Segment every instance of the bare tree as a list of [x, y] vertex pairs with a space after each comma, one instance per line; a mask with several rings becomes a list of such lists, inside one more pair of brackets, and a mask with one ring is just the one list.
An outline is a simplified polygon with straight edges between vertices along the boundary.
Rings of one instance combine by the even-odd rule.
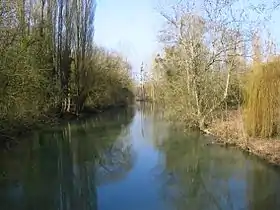
[[171, 110], [175, 113], [186, 116], [184, 120], [206, 132], [205, 124], [213, 112], [219, 108], [225, 101], [229, 94], [229, 90], [232, 79], [232, 75], [236, 73], [239, 67], [240, 57], [246, 56], [242, 49], [252, 37], [251, 30], [247, 28], [243, 25], [245, 16], [243, 10], [233, 10], [236, 0], [227, 1], [223, 0], [212, 1], [204, 0], [200, 8], [201, 14], [194, 13], [196, 6], [194, 1], [183, 2], [181, 1], [172, 8], [173, 13], [169, 14], [164, 11], [160, 11], [166, 22], [166, 28], [160, 32], [159, 40], [165, 45], [165, 54], [158, 64], [165, 72], [167, 80], [168, 88], [165, 92], [166, 98], [170, 103]]

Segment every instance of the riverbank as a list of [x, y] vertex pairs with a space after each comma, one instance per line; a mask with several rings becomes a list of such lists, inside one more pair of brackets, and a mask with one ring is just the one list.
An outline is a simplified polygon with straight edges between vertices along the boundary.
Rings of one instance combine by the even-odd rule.
[[244, 132], [242, 116], [239, 110], [233, 111], [228, 111], [222, 119], [218, 119], [212, 122], [209, 127], [209, 132], [214, 135], [215, 139], [212, 143], [214, 144], [218, 144], [222, 146], [230, 146], [239, 148], [268, 162], [274, 165], [280, 166], [280, 138], [266, 139], [248, 137]]
[[82, 112], [78, 115], [71, 113], [65, 113], [62, 115], [61, 113], [54, 111], [45, 114], [36, 119], [25, 121], [2, 122], [1, 121], [0, 140], [0, 149], [10, 149], [19, 142], [19, 138], [29, 135], [31, 132], [45, 128], [51, 128], [66, 122], [77, 120], [82, 120], [97, 114], [104, 112], [108, 110], [122, 108], [128, 106], [127, 104], [117, 104], [113, 105], [94, 107], [85, 107]]

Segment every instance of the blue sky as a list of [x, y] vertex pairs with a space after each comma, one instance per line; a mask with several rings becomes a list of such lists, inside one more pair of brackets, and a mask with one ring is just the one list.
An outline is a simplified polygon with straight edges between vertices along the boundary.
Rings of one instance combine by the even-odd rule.
[[152, 0], [101, 0], [97, 2], [97, 6], [95, 22], [95, 40], [97, 43], [110, 49], [116, 49], [122, 52], [129, 60], [133, 67], [133, 71], [139, 71], [142, 60], [145, 63], [150, 63], [153, 55], [157, 50], [156, 34], [161, 25], [160, 17], [155, 9], [155, 5]]
[[[155, 10], [158, 0], [98, 0], [97, 4], [95, 20], [95, 39], [96, 43], [110, 49], [121, 51], [128, 59], [132, 66], [134, 72], [139, 72], [140, 66], [142, 61], [149, 65], [151, 62], [154, 54], [158, 51], [159, 47], [157, 41], [157, 33], [163, 24], [163, 20], [156, 9]], [[279, 45], [280, 37], [280, 11], [274, 13], [272, 22], [266, 26], [271, 30], [272, 36], [276, 39]], [[257, 0], [250, 0], [255, 3]]]

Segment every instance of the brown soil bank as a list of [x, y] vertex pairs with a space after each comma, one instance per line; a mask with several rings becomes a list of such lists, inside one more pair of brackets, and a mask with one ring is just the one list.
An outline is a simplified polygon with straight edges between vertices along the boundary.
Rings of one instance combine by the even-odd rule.
[[272, 164], [280, 166], [280, 138], [271, 139], [267, 139], [255, 138], [247, 137], [244, 131], [243, 126], [242, 116], [240, 111], [229, 111], [224, 119], [220, 119], [215, 121], [210, 125], [209, 130], [216, 138], [217, 136], [217, 141], [212, 143], [215, 143], [223, 145], [234, 146], [238, 147], [267, 161]]

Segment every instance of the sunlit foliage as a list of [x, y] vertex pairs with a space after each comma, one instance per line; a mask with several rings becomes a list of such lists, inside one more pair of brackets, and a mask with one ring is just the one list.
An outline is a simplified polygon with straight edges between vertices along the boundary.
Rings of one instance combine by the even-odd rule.
[[250, 71], [247, 76], [247, 80], [245, 88], [245, 103], [244, 105], [245, 113], [244, 117], [245, 121], [246, 129], [249, 135], [253, 136], [270, 137], [277, 133], [279, 130], [279, 120], [280, 114], [279, 110], [280, 104], [280, 62], [279, 57], [273, 61], [267, 63], [263, 63], [255, 64]]

